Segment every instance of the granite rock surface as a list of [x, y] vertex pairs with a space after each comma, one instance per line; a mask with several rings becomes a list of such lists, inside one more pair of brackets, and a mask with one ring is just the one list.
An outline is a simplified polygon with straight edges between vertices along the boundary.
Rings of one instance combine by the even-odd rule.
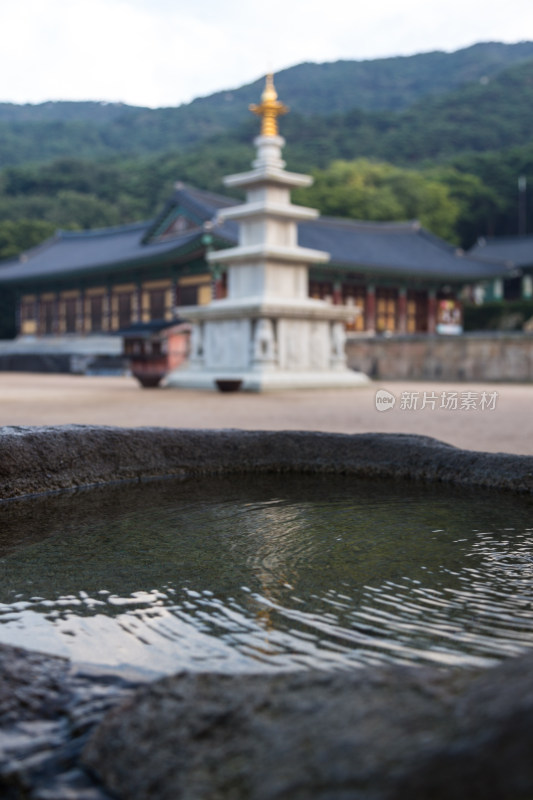
[[108, 710], [119, 703], [137, 687], [137, 682], [122, 676], [94, 671], [84, 674], [83, 670], [75, 669], [64, 659], [0, 644], [0, 797], [6, 800], [109, 800], [109, 795], [100, 783], [81, 764], [80, 755], [91, 732]]
[[306, 672], [271, 676], [176, 675], [141, 690], [105, 718], [84, 750], [83, 760], [113, 793], [124, 800], [310, 800], [406, 800], [467, 800], [530, 800], [533, 795], [533, 657], [527, 655], [480, 674], [433, 669], [392, 667], [341, 673]]
[[138, 481], [173, 475], [186, 476], [246, 472], [303, 472], [344, 473], [387, 479], [400, 478], [496, 488], [529, 493], [533, 492], [533, 457], [461, 450], [428, 437], [397, 434], [341, 434], [283, 431], [195, 430], [155, 428], [132, 429], [94, 426], [61, 426], [49, 428], [0, 428], [0, 499], [120, 481]]

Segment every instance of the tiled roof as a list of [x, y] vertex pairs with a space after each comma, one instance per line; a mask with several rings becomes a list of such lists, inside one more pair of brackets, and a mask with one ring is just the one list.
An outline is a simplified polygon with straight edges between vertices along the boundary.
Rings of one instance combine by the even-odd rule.
[[83, 273], [128, 265], [132, 267], [148, 262], [167, 260], [172, 254], [197, 238], [199, 231], [189, 231], [166, 241], [143, 244], [142, 240], [148, 226], [144, 223], [99, 230], [80, 232], [69, 232], [59, 231], [55, 236], [42, 245], [27, 252], [20, 258], [5, 262], [0, 268], [0, 283], [20, 279], [26, 281], [33, 278], [49, 278], [67, 273]]
[[533, 236], [529, 235], [521, 236], [509, 236], [494, 238], [480, 239], [476, 245], [469, 251], [470, 254], [480, 259], [490, 262], [501, 261], [508, 262], [510, 266], [521, 268], [533, 265]]
[[[23, 257], [0, 265], [0, 282], [16, 282], [57, 277], [68, 272], [82, 274], [104, 269], [134, 268], [147, 263], [161, 262], [177, 256], [185, 247], [200, 246], [206, 222], [212, 223], [211, 232], [220, 244], [236, 245], [239, 227], [232, 220], [219, 224], [216, 220], [219, 211], [238, 202], [230, 198], [178, 184], [174, 193], [161, 213], [151, 222], [85, 232], [60, 232], [42, 245], [25, 253]], [[466, 255], [426, 231], [416, 222], [395, 223], [367, 222], [321, 217], [316, 220], [299, 224], [299, 244], [304, 247], [330, 252], [330, 266], [373, 275], [394, 275], [414, 278], [459, 281], [481, 280], [504, 274], [510, 269], [497, 258], [487, 259], [476, 252]], [[190, 212], [198, 226], [175, 235], [157, 238], [176, 207]]]
[[149, 225], [144, 236], [144, 242], [150, 242], [164, 231], [168, 223], [173, 217], [177, 209], [182, 209], [185, 213], [189, 212], [191, 220], [195, 221], [198, 225], [213, 219], [214, 215], [221, 209], [235, 204], [236, 201], [224, 196], [191, 187], [180, 182], [175, 185], [175, 191], [168, 200], [163, 209]]
[[470, 257], [423, 229], [417, 221], [395, 223], [387, 222], [365, 222], [343, 219], [321, 217], [314, 221], [299, 225], [299, 242], [302, 246], [328, 251], [331, 257], [330, 263], [365, 273], [392, 274], [430, 279], [435, 278], [450, 280], [478, 280], [506, 270], [502, 263], [489, 265], [480, 260]]

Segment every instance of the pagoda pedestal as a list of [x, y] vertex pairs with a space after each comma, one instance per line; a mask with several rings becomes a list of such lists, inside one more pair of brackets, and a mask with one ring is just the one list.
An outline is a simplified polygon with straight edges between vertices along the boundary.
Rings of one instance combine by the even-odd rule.
[[[345, 353], [345, 320], [353, 316], [353, 308], [348, 309], [308, 298], [308, 273], [310, 265], [329, 261], [328, 253], [300, 247], [297, 241], [297, 222], [314, 218], [319, 214], [314, 209], [293, 205], [289, 197], [292, 188], [310, 185], [312, 179], [308, 176], [287, 172], [280, 153], [285, 140], [271, 131], [256, 138], [257, 157], [250, 172], [226, 177], [225, 185], [246, 189], [246, 203], [220, 211], [220, 218], [239, 222], [239, 246], [209, 254], [210, 262], [227, 268], [228, 296], [207, 305], [179, 308], [180, 316], [193, 323], [189, 366], [170, 373], [166, 382], [168, 386], [213, 389], [217, 380], [241, 380], [243, 390], [258, 391], [285, 389], [354, 387], [368, 382], [368, 377], [347, 368]], [[263, 109], [269, 83], [263, 95]]]
[[188, 367], [174, 371], [167, 378], [167, 386], [214, 389], [218, 380], [241, 380], [243, 390], [258, 391], [298, 388], [330, 388], [351, 387], [368, 383], [368, 377], [346, 368], [344, 320], [347, 314], [333, 315], [334, 307], [317, 307], [312, 303], [299, 305], [268, 302], [250, 302], [239, 306], [229, 304], [219, 307], [225, 301], [215, 301], [193, 315], [180, 309], [194, 324], [191, 340], [191, 353]]

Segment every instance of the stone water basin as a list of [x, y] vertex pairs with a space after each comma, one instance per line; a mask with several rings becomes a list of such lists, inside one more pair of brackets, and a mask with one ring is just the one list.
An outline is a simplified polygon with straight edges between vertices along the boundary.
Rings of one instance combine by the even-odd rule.
[[104, 800], [111, 797], [135, 800], [220, 797], [235, 800], [367, 800], [483, 798], [529, 800], [533, 794], [531, 602], [533, 458], [465, 452], [422, 437], [87, 428], [73, 427], [54, 429], [4, 429], [0, 435], [0, 630], [6, 643], [0, 646], [0, 790], [6, 798]]

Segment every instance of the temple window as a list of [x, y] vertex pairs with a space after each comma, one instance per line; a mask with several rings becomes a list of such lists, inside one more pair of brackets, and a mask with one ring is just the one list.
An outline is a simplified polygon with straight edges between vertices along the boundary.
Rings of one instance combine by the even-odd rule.
[[65, 324], [65, 333], [76, 333], [77, 309], [77, 298], [68, 298], [64, 300]]
[[91, 331], [96, 332], [102, 331], [103, 327], [103, 296], [92, 296], [90, 299], [90, 315]]
[[22, 300], [21, 303], [20, 310], [21, 320], [22, 322], [34, 319], [35, 309], [35, 302], [32, 300]]
[[394, 332], [397, 328], [397, 309], [398, 293], [396, 289], [388, 289], [380, 288], [376, 290], [376, 330], [381, 333], [386, 332]]
[[191, 285], [181, 286], [181, 284], [178, 288], [178, 305], [183, 306], [194, 305], [198, 304], [198, 285]]
[[165, 319], [166, 307], [166, 289], [153, 289], [149, 291], [149, 304], [150, 320], [160, 320]]
[[44, 334], [51, 334], [55, 332], [54, 330], [55, 310], [54, 308], [55, 304], [55, 300], [43, 300], [41, 303], [41, 329]]
[[128, 327], [131, 323], [132, 319], [133, 297], [133, 292], [123, 292], [118, 294], [118, 324], [119, 328]]
[[409, 290], [407, 294], [407, 314], [406, 329], [408, 333], [427, 332], [428, 324], [428, 299], [426, 291], [413, 291]]

